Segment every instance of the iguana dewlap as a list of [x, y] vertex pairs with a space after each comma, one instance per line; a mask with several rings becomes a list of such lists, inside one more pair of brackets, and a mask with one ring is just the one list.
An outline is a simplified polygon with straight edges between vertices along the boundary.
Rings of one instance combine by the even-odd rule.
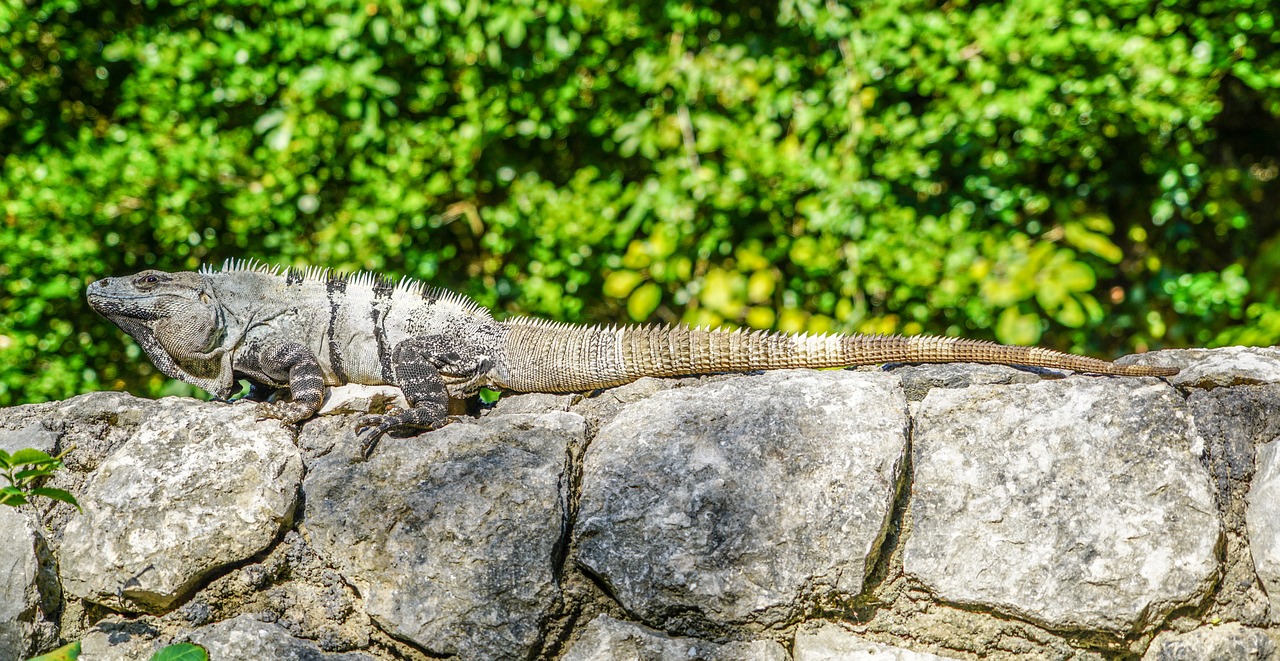
[[88, 303], [136, 339], [161, 371], [225, 399], [233, 395], [238, 379], [291, 390], [290, 401], [261, 404], [261, 415], [293, 423], [314, 415], [322, 403], [324, 386], [348, 383], [397, 385], [411, 405], [407, 410], [363, 417], [358, 423], [366, 449], [385, 432], [409, 429], [434, 429], [446, 423], [449, 397], [464, 398], [484, 387], [521, 392], [575, 392], [620, 385], [645, 376], [672, 376], [789, 368], [821, 368], [897, 362], [922, 363], [968, 362], [1033, 366], [1127, 376], [1166, 376], [1178, 373], [1176, 368], [1116, 365], [1105, 361], [1039, 348], [934, 336], [804, 335], [695, 329], [683, 326], [580, 326], [520, 318], [502, 322], [465, 297], [406, 278], [395, 282], [375, 274], [335, 275], [324, 269], [292, 270], [229, 260], [222, 269], [172, 273], [150, 270], [131, 276], [99, 279], [88, 287]]

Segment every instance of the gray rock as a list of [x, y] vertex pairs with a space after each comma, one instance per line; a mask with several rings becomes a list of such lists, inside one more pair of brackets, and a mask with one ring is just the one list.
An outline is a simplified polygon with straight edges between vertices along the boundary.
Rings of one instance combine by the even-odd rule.
[[148, 661], [157, 649], [162, 647], [160, 641], [161, 631], [155, 625], [144, 618], [130, 619], [115, 615], [101, 620], [80, 636], [82, 647], [78, 661]]
[[390, 407], [408, 408], [407, 401], [398, 387], [388, 385], [372, 386], [357, 384], [347, 384], [326, 389], [325, 398], [317, 415], [336, 415], [362, 413], [385, 413]]
[[942, 661], [947, 657], [872, 642], [861, 638], [833, 623], [823, 622], [816, 625], [806, 625], [797, 632], [792, 651], [793, 661]]
[[59, 434], [47, 428], [42, 422], [34, 421], [19, 429], [11, 430], [0, 429], [0, 449], [10, 453], [23, 448], [32, 448], [54, 455]]
[[690, 625], [754, 622], [773, 626], [793, 621], [809, 599], [833, 595], [848, 597], [859, 594], [885, 535], [906, 449], [907, 404], [897, 377], [883, 374], [840, 372], [782, 371], [659, 392], [628, 406], [598, 434], [586, 451], [576, 546], [578, 563], [608, 586], [625, 608], [653, 626], [668, 630], [684, 627], [674, 621], [690, 617]]
[[1280, 620], [1280, 438], [1259, 446], [1257, 453], [1257, 468], [1247, 499], [1246, 521], [1251, 553], [1257, 574], [1263, 585], [1271, 605], [1272, 621]]
[[[1208, 466], [1217, 487], [1218, 503], [1227, 532], [1223, 557], [1224, 567], [1214, 599], [1214, 616], [1226, 621], [1237, 621], [1253, 626], [1267, 626], [1271, 621], [1269, 616], [1270, 602], [1259, 579], [1251, 553], [1247, 521], [1249, 508], [1247, 495], [1255, 472], [1255, 449], [1280, 436], [1280, 384], [1265, 385], [1228, 387], [1193, 391], [1187, 399], [1197, 429], [1204, 438]], [[1254, 511], [1255, 516], [1269, 506], [1264, 499]]]
[[1143, 657], [1143, 661], [1266, 661], [1276, 658], [1276, 647], [1263, 630], [1244, 627], [1238, 623], [1229, 623], [1224, 625], [1200, 628], [1186, 633], [1164, 632], [1155, 638]]
[[1169, 379], [1170, 383], [1179, 386], [1209, 389], [1219, 387], [1273, 383], [1280, 383], [1280, 349], [1255, 347], [1226, 347], [1214, 349], [1192, 349], [1166, 350], [1120, 357], [1116, 362], [1123, 365], [1134, 364], [1179, 367], [1182, 371]]
[[1187, 399], [1194, 416], [1196, 428], [1206, 441], [1206, 448], [1221, 503], [1226, 503], [1233, 484], [1246, 481], [1252, 477], [1254, 470], [1255, 447], [1280, 436], [1280, 384], [1222, 388], [1206, 391], [1194, 391]]
[[1000, 611], [1057, 629], [1088, 629], [1123, 632], [1157, 623], [1174, 608], [1200, 601], [1206, 596], [1217, 574], [1216, 547], [1222, 534], [1208, 475], [1195, 456], [1203, 445], [1176, 390], [1155, 380], [1075, 377], [1032, 384], [931, 391], [922, 403], [914, 428], [913, 452], [915, 472], [911, 510], [912, 527], [904, 549], [903, 568], [942, 600]]
[[562, 559], [567, 490], [566, 446], [582, 442], [585, 421], [576, 414], [556, 412], [539, 415], [490, 416], [475, 422], [461, 421], [413, 439], [383, 439], [369, 462], [349, 463], [347, 450], [335, 451], [313, 464], [305, 482], [305, 529], [315, 549], [360, 591], [367, 612], [394, 636], [412, 641], [433, 654], [492, 659], [527, 658], [540, 642], [540, 628], [561, 595], [556, 576]]
[[789, 656], [780, 644], [771, 640], [737, 641], [719, 644], [693, 638], [673, 637], [637, 624], [621, 621], [602, 614], [592, 620], [584, 629], [580, 637], [560, 661], [616, 661], [686, 659], [693, 661], [787, 661]]
[[46, 580], [42, 573], [43, 542], [25, 511], [7, 506], [0, 506], [0, 661], [16, 661], [25, 658], [56, 639], [56, 627], [48, 619], [58, 604], [57, 583]]
[[288, 432], [275, 421], [256, 421], [252, 407], [224, 405], [172, 398], [153, 406], [132, 437], [110, 455], [88, 479], [79, 499], [85, 513], [70, 520], [62, 534], [60, 553], [63, 585], [70, 594], [119, 609], [161, 612], [195, 588], [200, 579], [220, 567], [249, 558], [266, 548], [291, 521], [302, 471], [301, 457]]
[[952, 364], [907, 365], [891, 367], [890, 372], [901, 379], [908, 401], [915, 402], [922, 400], [932, 388], [960, 388], [976, 385], [1022, 383], [1032, 383], [1042, 380], [1038, 373], [1024, 369], [1001, 365], [983, 365], [964, 363]]
[[374, 661], [374, 657], [359, 652], [339, 653], [325, 653], [314, 643], [293, 637], [282, 628], [274, 624], [261, 622], [246, 614], [232, 619], [198, 628], [180, 638], [204, 647], [209, 653], [209, 658], [218, 661], [366, 661]]
[[493, 407], [486, 412], [487, 415], [499, 415], [537, 413], [542, 413], [552, 411], [568, 411], [573, 402], [582, 397], [576, 394], [566, 395], [543, 393], [514, 394], [503, 395]]

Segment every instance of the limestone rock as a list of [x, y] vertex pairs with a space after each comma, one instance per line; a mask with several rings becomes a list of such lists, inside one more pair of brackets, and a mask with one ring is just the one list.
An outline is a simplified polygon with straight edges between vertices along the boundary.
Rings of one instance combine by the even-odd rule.
[[42, 575], [43, 542], [27, 513], [28, 508], [19, 509], [0, 505], [0, 661], [18, 661], [32, 654], [39, 648], [56, 639], [55, 626], [47, 618], [51, 617], [58, 602], [57, 584]]
[[1032, 384], [931, 391], [921, 404], [914, 428], [913, 450], [915, 473], [911, 505], [912, 528], [904, 549], [903, 568], [942, 600], [1000, 611], [1057, 629], [1091, 629], [1120, 632], [1152, 625], [1178, 606], [1200, 602], [1207, 594], [1218, 571], [1215, 549], [1222, 534], [1208, 475], [1195, 456], [1202, 445], [1178, 392], [1157, 380], [1075, 377]]
[[323, 653], [315, 643], [294, 637], [278, 625], [257, 621], [247, 614], [229, 620], [201, 627], [182, 637], [186, 641], [203, 646], [209, 653], [209, 658], [219, 661], [260, 661], [268, 659], [282, 661], [374, 661], [374, 657], [359, 652], [339, 653]]
[[1257, 452], [1256, 471], [1248, 497], [1248, 506], [1246, 518], [1251, 553], [1257, 574], [1263, 585], [1271, 605], [1272, 621], [1280, 620], [1280, 438], [1260, 446]]
[[70, 594], [119, 609], [161, 612], [188, 593], [200, 579], [217, 568], [246, 559], [268, 547], [292, 518], [302, 471], [301, 457], [289, 434], [275, 421], [256, 421], [252, 407], [220, 405], [177, 398], [165, 400], [141, 423], [131, 438], [116, 450], [90, 476], [78, 497], [85, 513], [70, 519], [60, 540], [63, 585]]
[[1226, 347], [1214, 349], [1188, 349], [1159, 351], [1122, 357], [1115, 362], [1119, 364], [1135, 364], [1179, 367], [1183, 371], [1169, 378], [1169, 382], [1177, 386], [1209, 389], [1219, 387], [1273, 383], [1280, 383], [1280, 349], [1256, 347]]
[[1185, 633], [1165, 632], [1155, 638], [1143, 657], [1143, 661], [1268, 661], [1276, 658], [1276, 649], [1274, 644], [1262, 630], [1244, 627], [1237, 622], [1202, 628]]
[[1232, 484], [1245, 481], [1252, 477], [1255, 464], [1255, 447], [1280, 436], [1280, 384], [1265, 385], [1232, 387], [1192, 392], [1188, 399], [1197, 430], [1204, 439], [1220, 501], [1225, 503], [1230, 494]]
[[490, 416], [474, 422], [464, 420], [413, 439], [384, 439], [368, 462], [350, 463], [348, 450], [339, 448], [313, 464], [305, 482], [305, 529], [316, 550], [359, 590], [368, 613], [394, 636], [412, 641], [432, 654], [491, 659], [528, 658], [540, 639], [540, 628], [560, 595], [556, 577], [563, 552], [567, 480], [565, 461], [567, 444], [583, 442], [584, 424], [582, 417], [565, 411], [535, 415]]
[[409, 408], [400, 388], [388, 385], [372, 386], [357, 384], [347, 384], [326, 389], [325, 397], [318, 415], [335, 415], [361, 413], [384, 413], [391, 407]]
[[37, 449], [50, 454], [55, 454], [55, 448], [59, 435], [38, 421], [33, 421], [18, 429], [12, 430], [0, 430], [0, 449], [10, 453], [20, 449], [29, 448]]
[[963, 363], [950, 364], [904, 365], [891, 368], [891, 373], [901, 378], [908, 401], [915, 402], [922, 400], [932, 388], [961, 388], [973, 385], [1021, 383], [1033, 383], [1042, 379], [1036, 372], [1004, 365], [987, 365]]
[[587, 624], [581, 636], [560, 661], [630, 661], [640, 659], [687, 659], [691, 661], [788, 661], [789, 657], [781, 645], [771, 640], [738, 641], [719, 644], [693, 638], [673, 637], [637, 624], [621, 621], [602, 614]]
[[945, 657], [872, 642], [858, 637], [833, 623], [821, 623], [816, 626], [806, 625], [797, 632], [792, 651], [793, 661], [943, 661]]
[[671, 631], [668, 621], [689, 616], [713, 623], [756, 622], [771, 626], [795, 620], [806, 599], [822, 594], [858, 595], [884, 538], [905, 452], [907, 422], [905, 397], [897, 377], [875, 373], [783, 371], [658, 392], [627, 407], [598, 433], [586, 452], [576, 543], [578, 563], [602, 580], [628, 611], [637, 614], [648, 624]]

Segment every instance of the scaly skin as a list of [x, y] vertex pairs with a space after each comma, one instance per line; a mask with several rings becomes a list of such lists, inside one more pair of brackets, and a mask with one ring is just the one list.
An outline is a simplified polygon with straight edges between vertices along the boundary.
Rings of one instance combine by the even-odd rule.
[[349, 383], [397, 385], [404, 391], [410, 409], [360, 418], [358, 424], [366, 453], [384, 433], [435, 429], [447, 423], [448, 399], [470, 397], [483, 386], [518, 392], [574, 392], [621, 385], [645, 376], [663, 377], [772, 369], [837, 367], [892, 362], [925, 363], [970, 362], [1043, 367], [1098, 374], [1163, 377], [1178, 373], [1173, 367], [1126, 366], [1045, 349], [937, 336], [804, 335], [695, 329], [682, 326], [587, 327], [525, 319], [498, 322], [467, 298], [407, 279], [395, 283], [375, 274], [334, 275], [322, 268], [297, 271], [229, 260], [220, 271], [180, 272], [145, 271], [133, 276], [101, 279], [88, 287], [89, 304], [136, 339], [162, 372], [226, 400], [240, 378], [270, 387], [289, 387], [290, 401], [260, 404], [260, 415], [294, 423], [314, 415], [322, 403], [324, 386]]

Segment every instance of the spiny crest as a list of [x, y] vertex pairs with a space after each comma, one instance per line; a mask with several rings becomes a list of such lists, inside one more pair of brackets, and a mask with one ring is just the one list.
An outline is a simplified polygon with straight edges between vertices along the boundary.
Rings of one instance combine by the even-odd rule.
[[267, 264], [257, 259], [240, 259], [228, 258], [217, 271], [209, 264], [201, 265], [200, 274], [229, 273], [252, 273], [275, 277], [286, 277], [290, 282], [327, 284], [334, 281], [353, 286], [366, 286], [372, 288], [391, 288], [392, 295], [406, 295], [420, 297], [433, 302], [441, 302], [457, 306], [471, 313], [488, 315], [488, 311], [465, 296], [449, 290], [429, 285], [412, 277], [403, 276], [393, 286], [391, 278], [380, 273], [367, 271], [345, 272], [336, 272], [327, 267], [309, 266], [302, 269]]

